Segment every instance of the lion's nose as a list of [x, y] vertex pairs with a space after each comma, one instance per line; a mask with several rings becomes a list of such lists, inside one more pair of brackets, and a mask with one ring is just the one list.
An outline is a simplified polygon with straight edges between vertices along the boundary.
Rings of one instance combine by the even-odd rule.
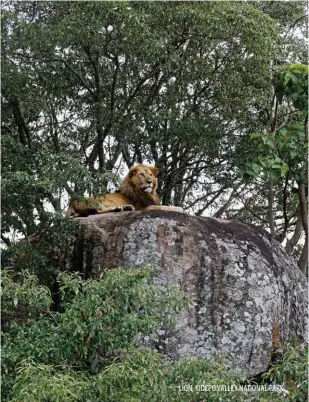
[[152, 180], [146, 182], [149, 184], [152, 184]]

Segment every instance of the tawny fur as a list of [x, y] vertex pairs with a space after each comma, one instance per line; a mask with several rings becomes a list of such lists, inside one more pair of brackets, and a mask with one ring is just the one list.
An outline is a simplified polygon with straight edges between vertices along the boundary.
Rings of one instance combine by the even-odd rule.
[[157, 178], [158, 170], [157, 168], [145, 165], [136, 165], [132, 167], [120, 186], [118, 191], [105, 196], [93, 197], [89, 197], [82, 201], [73, 201], [70, 206], [66, 216], [87, 216], [93, 214], [100, 214], [108, 212], [116, 212], [124, 210], [143, 210], [152, 205], [160, 205], [160, 200], [156, 192], [157, 188]]

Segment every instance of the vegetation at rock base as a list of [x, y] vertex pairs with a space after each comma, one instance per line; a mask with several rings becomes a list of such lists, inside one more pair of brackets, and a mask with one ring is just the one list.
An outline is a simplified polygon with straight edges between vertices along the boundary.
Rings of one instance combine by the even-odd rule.
[[201, 389], [202, 384], [222, 386], [254, 386], [254, 382], [247, 381], [229, 367], [224, 358], [200, 359], [185, 358], [173, 363], [165, 361], [162, 354], [146, 348], [137, 347], [143, 335], [150, 334], [156, 339], [160, 328], [172, 328], [175, 315], [192, 304], [192, 300], [184, 295], [177, 287], [161, 288], [153, 284], [151, 268], [139, 270], [113, 270], [106, 272], [101, 280], [82, 280], [78, 274], [60, 273], [58, 277], [62, 299], [62, 312], [55, 312], [52, 308], [51, 294], [48, 288], [39, 284], [37, 279], [27, 271], [17, 275], [9, 270], [2, 275], [2, 308], [3, 320], [9, 321], [7, 330], [2, 335], [2, 401], [90, 401], [181, 401], [202, 400], [221, 401], [228, 397], [230, 401], [280, 401], [284, 400], [305, 401], [308, 387], [306, 349], [296, 344], [289, 344], [280, 361], [276, 362], [263, 377], [263, 384], [282, 384], [286, 393], [255, 392], [236, 390], [228, 393]]
[[[307, 200], [307, 165], [304, 157], [307, 114], [307, 77], [307, 4], [301, 1], [285, 2], [215, 2], [58, 2], [2, 1], [2, 240], [8, 247], [19, 236], [29, 236], [43, 229], [46, 238], [55, 215], [61, 217], [68, 206], [69, 198], [81, 198], [86, 194], [102, 194], [115, 188], [128, 168], [139, 161], [154, 164], [159, 168], [159, 193], [163, 204], [181, 206], [191, 213], [242, 220], [267, 229], [284, 245], [289, 253], [298, 256], [300, 268], [305, 271], [308, 239], [304, 210]], [[270, 149], [274, 155], [265, 158]], [[304, 231], [307, 244], [303, 247]], [[245, 170], [249, 177], [243, 180]]]

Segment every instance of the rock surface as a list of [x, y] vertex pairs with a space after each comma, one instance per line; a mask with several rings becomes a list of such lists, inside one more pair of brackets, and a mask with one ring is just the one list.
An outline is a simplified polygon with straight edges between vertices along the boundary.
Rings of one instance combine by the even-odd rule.
[[190, 216], [182, 213], [162, 211], [144, 211], [142, 212], [126, 212], [91, 216], [79, 219], [82, 230], [70, 263], [77, 270], [84, 272], [87, 276], [98, 277], [103, 270], [119, 267], [140, 267], [149, 262], [155, 266], [157, 283], [164, 284], [181, 285], [186, 292], [198, 298], [195, 306], [184, 314], [178, 321], [174, 332], [168, 334], [162, 331], [161, 348], [173, 358], [181, 355], [198, 356], [208, 356], [214, 354], [229, 355], [228, 359], [233, 368], [238, 369], [248, 376], [256, 375], [266, 370], [279, 340], [296, 338], [302, 341], [306, 340], [307, 281], [295, 263], [285, 252], [278, 243], [270, 238], [266, 232], [240, 222]]

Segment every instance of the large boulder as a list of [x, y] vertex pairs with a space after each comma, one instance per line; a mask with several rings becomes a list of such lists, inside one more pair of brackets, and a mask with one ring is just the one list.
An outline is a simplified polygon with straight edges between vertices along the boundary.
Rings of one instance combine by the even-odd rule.
[[91, 216], [79, 219], [82, 229], [70, 262], [73, 267], [91, 277], [98, 277], [103, 270], [119, 267], [140, 267], [151, 262], [155, 268], [155, 281], [161, 284], [181, 285], [184, 290], [197, 298], [195, 306], [184, 313], [178, 321], [174, 333], [161, 331], [162, 337], [160, 341], [166, 353], [174, 358], [181, 355], [194, 356], [208, 356], [214, 354], [227, 355], [232, 367], [240, 370], [247, 376], [255, 375], [266, 370], [274, 353], [280, 342], [292, 338], [304, 341], [306, 337], [307, 284], [304, 276], [295, 263], [286, 253], [279, 243], [271, 239], [267, 233], [257, 228], [249, 226], [241, 222], [191, 216], [182, 213], [163, 211], [144, 211], [115, 213]]

